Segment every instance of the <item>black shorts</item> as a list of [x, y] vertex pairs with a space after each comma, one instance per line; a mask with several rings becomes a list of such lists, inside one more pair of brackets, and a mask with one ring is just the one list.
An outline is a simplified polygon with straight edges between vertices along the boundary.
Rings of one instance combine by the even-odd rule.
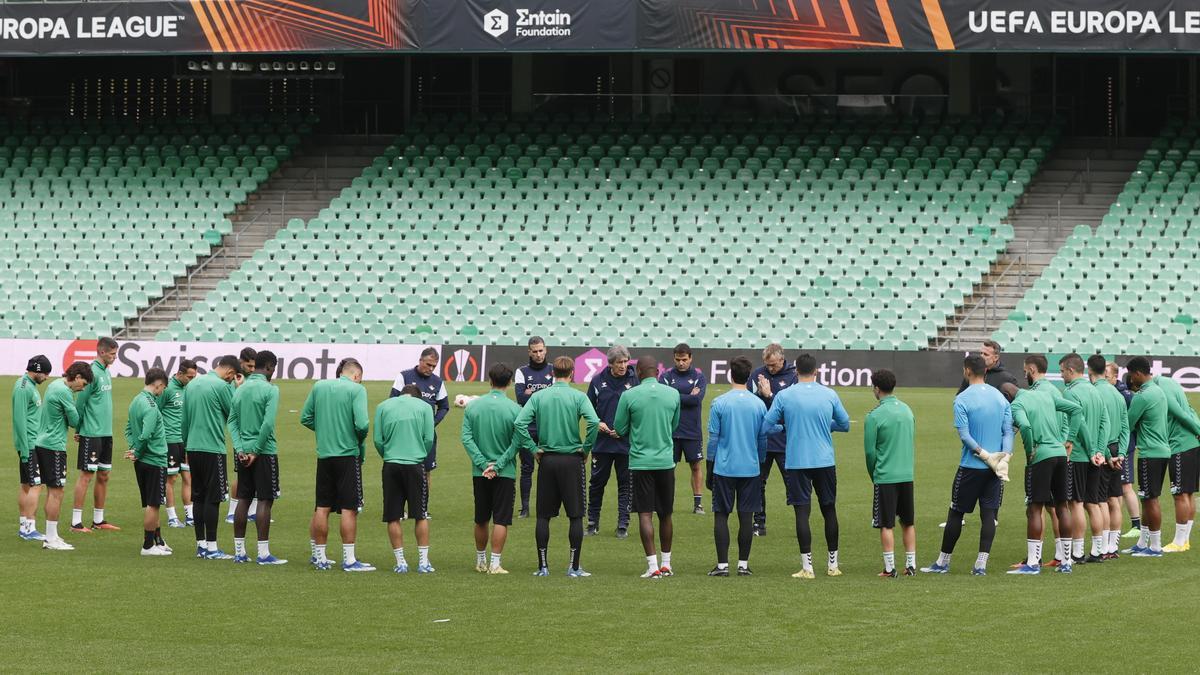
[[38, 473], [39, 467], [35, 456], [32, 454], [28, 460], [21, 460], [18, 454], [19, 470], [19, 480], [20, 484], [28, 486], [37, 486], [42, 484]]
[[316, 474], [315, 503], [317, 508], [328, 508], [339, 513], [344, 509], [357, 511], [363, 504], [363, 494], [361, 474], [361, 463], [357, 456], [334, 457], [318, 458]]
[[631, 470], [633, 486], [632, 511], [639, 513], [656, 513], [661, 517], [671, 515], [673, 511], [673, 504], [675, 492], [675, 473], [673, 469], [662, 469], [658, 470]]
[[134, 467], [140, 494], [142, 507], [157, 507], [165, 504], [167, 468], [155, 466], [136, 460]]
[[427, 473], [423, 464], [403, 464], [384, 462], [381, 472], [384, 504], [382, 522], [388, 523], [401, 520], [408, 517], [418, 521], [427, 519], [428, 501], [428, 494], [426, 478]]
[[498, 476], [489, 480], [489, 479], [478, 476], [473, 478], [475, 524], [486, 525], [490, 520], [494, 525], [508, 526], [512, 523], [515, 494], [515, 479]]
[[1089, 468], [1093, 466], [1090, 462], [1084, 462], [1068, 461], [1067, 476], [1067, 489], [1068, 501], [1075, 502], [1086, 502], [1086, 493], [1088, 481]]
[[30, 460], [33, 464], [36, 458], [38, 476], [43, 486], [59, 488], [65, 487], [67, 478], [67, 453], [63, 451], [56, 451], [38, 447], [31, 456]]
[[94, 437], [80, 436], [78, 451], [77, 470], [88, 473], [93, 473], [99, 471], [110, 471], [112, 467], [113, 440], [112, 436], [104, 437]]
[[1025, 480], [1026, 504], [1056, 504], [1068, 501], [1068, 459], [1060, 456], [1046, 459], [1031, 465], [1026, 465]]
[[681, 458], [692, 464], [703, 460], [702, 444], [702, 440], [682, 439], [673, 439], [674, 445], [674, 461], [677, 463], [681, 461]]
[[1166, 458], [1143, 458], [1138, 459], [1138, 494], [1141, 499], [1156, 499], [1161, 495], [1164, 479], [1170, 459]]
[[1200, 465], [1200, 448], [1192, 448], [1192, 449], [1173, 455], [1169, 465], [1171, 491], [1172, 495], [1185, 494], [1195, 494], [1198, 490], [1198, 477], [1197, 472]]
[[1134, 484], [1134, 477], [1136, 462], [1136, 448], [1131, 448], [1126, 457], [1122, 469], [1122, 485], [1130, 485]]
[[181, 443], [168, 443], [167, 462], [167, 469], [168, 475], [176, 475], [181, 472], [190, 472], [190, 466], [188, 462], [184, 445]]
[[245, 468], [240, 461], [235, 461], [237, 477], [237, 490], [236, 499], [256, 499], [266, 501], [273, 501], [280, 496], [278, 455], [258, 455], [253, 464]]
[[712, 512], [717, 513], [754, 513], [761, 512], [763, 505], [761, 485], [761, 476], [745, 477], [728, 477], [714, 474], [712, 492]]
[[1102, 469], [1102, 483], [1104, 487], [1106, 499], [1120, 498], [1123, 494], [1123, 470], [1113, 469], [1106, 465]]
[[1107, 469], [1106, 465], [1097, 466], [1088, 462], [1086, 470], [1086, 485], [1084, 491], [1084, 502], [1088, 504], [1102, 504], [1106, 503], [1108, 496]]
[[542, 455], [538, 468], [537, 475], [536, 515], [540, 518], [552, 518], [557, 516], [561, 505], [568, 518], [584, 518], [585, 504], [584, 461], [582, 455], [574, 453], [568, 454], [547, 452]]
[[190, 451], [188, 455], [188, 461], [191, 469], [193, 502], [197, 504], [215, 504], [224, 501], [228, 491], [228, 484], [225, 454]]
[[913, 482], [909, 482], [874, 485], [872, 516], [872, 527], [879, 529], [894, 529], [897, 516], [903, 526], [912, 526], [915, 522], [915, 512]]
[[784, 477], [788, 506], [809, 505], [811, 501], [811, 494], [815, 488], [819, 505], [826, 506], [834, 504], [836, 500], [836, 490], [837, 482], [835, 466], [815, 468], [803, 469], [788, 469], [784, 471]]
[[959, 466], [953, 483], [950, 508], [960, 513], [973, 513], [977, 503], [981, 509], [990, 509], [997, 510], [1001, 507], [1003, 494], [1003, 483], [990, 468], [979, 469]]

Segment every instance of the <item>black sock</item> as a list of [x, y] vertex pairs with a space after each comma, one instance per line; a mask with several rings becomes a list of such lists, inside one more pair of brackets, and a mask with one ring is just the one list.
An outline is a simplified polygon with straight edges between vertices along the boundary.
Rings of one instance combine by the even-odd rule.
[[[730, 536], [728, 524], [728, 513], [714, 513], [714, 537], [718, 564], [728, 564], [728, 550], [730, 543]], [[741, 534], [739, 531], [739, 545]]]
[[940, 551], [949, 554], [953, 552], [962, 530], [962, 526], [963, 514], [951, 509], [948, 514], [941, 547]]
[[159, 545], [165, 544], [165, 542], [161, 536], [161, 528], [155, 528], [154, 533], [155, 543]]
[[536, 545], [538, 552], [539, 568], [543, 568], [547, 567], [547, 551], [549, 539], [549, 518], [538, 517], [536, 521], [535, 530], [535, 535]]
[[204, 505], [197, 502], [193, 502], [193, 524], [196, 541], [205, 541], [205, 512]]
[[571, 551], [571, 558], [570, 563], [572, 569], [578, 569], [582, 543], [583, 539], [583, 518], [572, 518], [569, 522], [569, 543]]
[[752, 514], [747, 512], [738, 512], [738, 518], [739, 522], [738, 543], [739, 550], [738, 555], [738, 559], [748, 561], [750, 554], [753, 538], [753, 525]]
[[155, 532], [150, 530], [144, 530], [144, 538], [143, 549], [150, 549], [156, 545], [155, 536]]
[[796, 520], [796, 534], [800, 549], [801, 554], [807, 554], [811, 553], [811, 541], [812, 537], [809, 523], [809, 519], [811, 511], [811, 505], [794, 505]]
[[1132, 523], [1132, 528], [1140, 530], [1141, 526], [1141, 517], [1136, 517], [1131, 519]]
[[998, 513], [996, 509], [988, 509], [980, 508], [981, 523], [980, 546], [979, 551], [983, 553], [990, 553], [990, 551], [996, 531], [996, 522], [998, 517]]
[[204, 512], [205, 530], [204, 532], [206, 541], [217, 541], [217, 528], [220, 521], [219, 510], [219, 503], [205, 503], [201, 507]]
[[829, 504], [827, 505], [821, 505], [820, 508], [824, 521], [825, 531], [825, 537], [829, 551], [837, 551], [839, 544], [839, 524], [835, 504]]
[[702, 495], [694, 495], [694, 508], [700, 508], [702, 505]]

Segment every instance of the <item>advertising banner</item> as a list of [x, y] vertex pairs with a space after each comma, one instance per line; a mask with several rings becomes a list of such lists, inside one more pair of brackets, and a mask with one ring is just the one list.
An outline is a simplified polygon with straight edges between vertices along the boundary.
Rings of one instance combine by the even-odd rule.
[[632, 50], [636, 48], [636, 0], [478, 0], [457, 0], [453, 2], [422, 2], [417, 11], [420, 17], [420, 43], [423, 49], [434, 51], [495, 51], [508, 50], [529, 51], [552, 50]]
[[[438, 374], [447, 382], [486, 382], [488, 367], [500, 361], [515, 369], [529, 362], [525, 346], [353, 344], [287, 344], [135, 341], [120, 343], [117, 360], [110, 369], [115, 377], [142, 377], [149, 368], [162, 367], [172, 374], [183, 357], [195, 360], [201, 373], [206, 372], [211, 362], [226, 354], [236, 355], [244, 346], [272, 350], [280, 359], [276, 379], [332, 379], [339, 361], [352, 356], [364, 366], [364, 380], [393, 381], [401, 371], [415, 366], [423, 349], [430, 346], [439, 352]], [[830, 387], [869, 387], [871, 371], [882, 368], [892, 369], [902, 387], [957, 387], [962, 379], [962, 353], [929, 351], [915, 352], [883, 351], [812, 351], [808, 351], [817, 361], [817, 381]], [[30, 357], [44, 353], [60, 374], [73, 361], [91, 362], [96, 356], [96, 340], [0, 340], [0, 375], [21, 375]], [[758, 365], [761, 360], [760, 350], [694, 349], [693, 365], [702, 371], [710, 384], [728, 384], [730, 360], [742, 354]], [[574, 382], [586, 383], [608, 366], [605, 347], [549, 346], [549, 359], [568, 355], [575, 363]], [[1200, 357], [1151, 357], [1152, 374], [1173, 376], [1188, 391], [1200, 391]], [[663, 348], [629, 348], [633, 359], [649, 354], [659, 362], [659, 371], [674, 367], [671, 347]], [[1024, 354], [1005, 353], [1002, 359], [1019, 380]], [[1058, 354], [1052, 354], [1050, 379], [1057, 379]], [[786, 357], [791, 362], [802, 351], [789, 349]], [[1122, 364], [1132, 357], [1119, 356], [1112, 360]]]
[[0, 55], [161, 53], [176, 54], [381, 51], [409, 49], [416, 46], [405, 14], [406, 0], [205, 0], [146, 0], [135, 2], [0, 3]]

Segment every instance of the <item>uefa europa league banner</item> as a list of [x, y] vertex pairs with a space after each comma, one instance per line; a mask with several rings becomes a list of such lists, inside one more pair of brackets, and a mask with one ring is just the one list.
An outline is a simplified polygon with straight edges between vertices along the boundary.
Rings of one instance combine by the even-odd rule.
[[0, 55], [296, 53], [511, 51], [749, 50], [930, 51], [1200, 51], [1200, 6], [1189, 0], [158, 0], [87, 2], [0, 2]]
[[[273, 351], [280, 358], [275, 378], [290, 381], [334, 378], [337, 365], [344, 358], [356, 358], [363, 366], [365, 380], [393, 382], [401, 371], [415, 366], [422, 351], [431, 346], [441, 355], [436, 372], [447, 382], [485, 382], [488, 368], [502, 362], [514, 369], [529, 362], [525, 346], [356, 344], [164, 342], [132, 341], [120, 342], [116, 362], [109, 369], [115, 377], [142, 378], [151, 367], [163, 368], [169, 373], [177, 372], [181, 359], [195, 360], [201, 373], [207, 372], [209, 365], [223, 355], [237, 355], [244, 346]], [[962, 380], [962, 352], [832, 351], [809, 351], [818, 361], [816, 376], [820, 383], [836, 388], [871, 387], [870, 374], [880, 368], [892, 369], [902, 387], [957, 387]], [[96, 340], [0, 340], [0, 376], [21, 375], [29, 359], [39, 354], [48, 356], [58, 376], [74, 361], [89, 362], [96, 358]], [[761, 359], [761, 346], [743, 350], [723, 349], [694, 349], [693, 364], [710, 384], [728, 384], [730, 360], [741, 354], [757, 365]], [[574, 382], [584, 384], [608, 367], [605, 346], [550, 346], [548, 359], [566, 355], [574, 361]], [[1200, 358], [1151, 357], [1153, 374], [1172, 376], [1188, 391], [1200, 391]], [[673, 367], [672, 347], [629, 348], [635, 359], [646, 354], [658, 360], [660, 372]], [[1003, 360], [1019, 379], [1024, 354], [1004, 354]], [[1048, 355], [1051, 365], [1051, 380], [1056, 378], [1059, 354]], [[787, 348], [786, 357], [792, 362], [804, 349]], [[1123, 364], [1129, 357], [1116, 357], [1116, 362]]]

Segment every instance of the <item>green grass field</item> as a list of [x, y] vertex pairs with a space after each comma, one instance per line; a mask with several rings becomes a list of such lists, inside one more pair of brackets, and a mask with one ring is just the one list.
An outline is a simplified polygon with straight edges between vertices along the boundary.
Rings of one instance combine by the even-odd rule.
[[[1070, 576], [1010, 577], [1002, 572], [1025, 553], [1022, 486], [1009, 484], [987, 579], [969, 577], [979, 530], [976, 515], [967, 522], [950, 575], [881, 581], [878, 535], [870, 526], [870, 494], [861, 449], [861, 421], [875, 402], [868, 389], [840, 391], [854, 424], [850, 433], [837, 435], [842, 578], [790, 579], [799, 566], [792, 515], [776, 475], [769, 482], [769, 536], [754, 540], [751, 578], [708, 579], [714, 558], [711, 517], [691, 515], [686, 465], [679, 469], [673, 579], [643, 581], [644, 557], [634, 530], [626, 541], [615, 539], [615, 485], [610, 483], [601, 535], [584, 540], [583, 561], [593, 578], [566, 579], [566, 519], [553, 522], [550, 579], [534, 578], [533, 521], [515, 521], [505, 553], [506, 578], [474, 573], [470, 469], [458, 438], [462, 411], [455, 408], [440, 426], [439, 462], [431, 490], [433, 576], [415, 575], [415, 540], [409, 523], [405, 538], [414, 574], [392, 575], [392, 554], [380, 516], [379, 458], [368, 448], [365, 509], [359, 522], [358, 555], [382, 570], [364, 575], [314, 571], [307, 565], [315, 467], [313, 436], [297, 422], [309, 382], [284, 382], [278, 433], [283, 495], [276, 504], [271, 549], [292, 563], [273, 569], [194, 559], [192, 530], [163, 530], [177, 555], [161, 559], [139, 557], [140, 517], [132, 466], [120, 461], [113, 472], [106, 518], [126, 528], [121, 532], [66, 536], [78, 550], [53, 554], [15, 537], [16, 464], [11, 454], [0, 468], [0, 484], [9, 486], [8, 533], [0, 541], [0, 588], [8, 606], [0, 631], [7, 652], [3, 670], [104, 671], [231, 669], [247, 671], [642, 671], [1060, 671], [1066, 667], [1100, 671], [1195, 670], [1188, 636], [1196, 630], [1199, 550], [1160, 559], [1130, 559], [1083, 567]], [[925, 566], [937, 553], [959, 449], [950, 419], [951, 390], [900, 390], [918, 419], [917, 497], [918, 561]], [[115, 384], [116, 430], [124, 429], [126, 407], [141, 383], [124, 380]], [[819, 513], [814, 513], [814, 557], [821, 575], [825, 550]], [[372, 406], [388, 394], [387, 383], [369, 383]], [[1164, 541], [1174, 534], [1169, 497], [1164, 504]], [[232, 527], [221, 524], [221, 547], [232, 551]], [[482, 393], [482, 385], [456, 385], [450, 393]], [[0, 425], [8, 435], [10, 406], [0, 406]], [[340, 554], [335, 522], [330, 540], [331, 557]], [[75, 481], [73, 445], [69, 486]], [[69, 520], [69, 490], [62, 521]], [[0, 381], [10, 392], [12, 377]]]

